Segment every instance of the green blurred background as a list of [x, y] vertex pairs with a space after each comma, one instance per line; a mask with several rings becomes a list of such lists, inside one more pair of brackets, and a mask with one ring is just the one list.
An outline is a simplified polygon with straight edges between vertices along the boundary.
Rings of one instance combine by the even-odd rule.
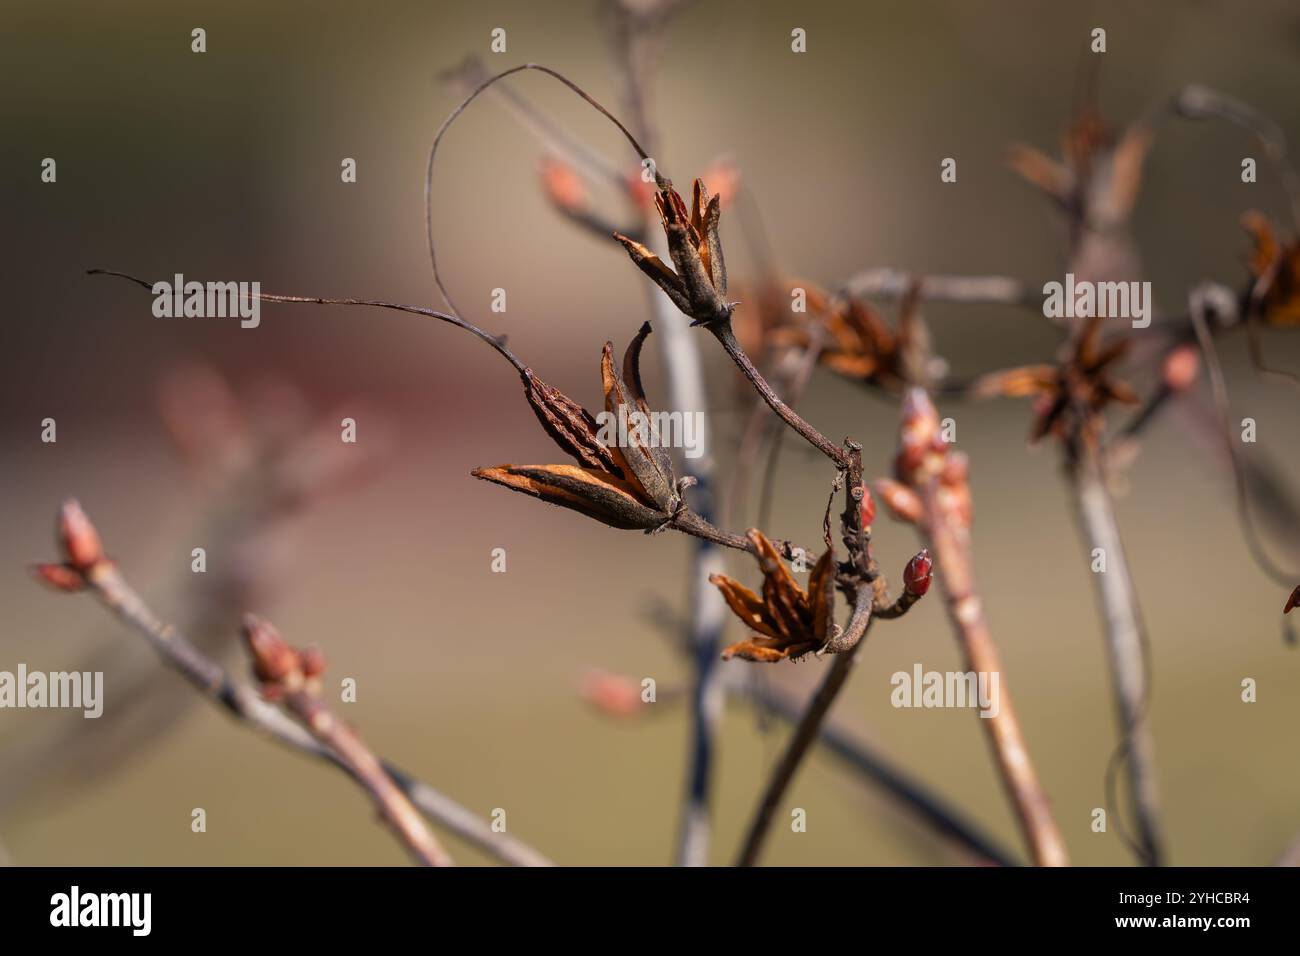
[[[423, 241], [423, 167], [435, 127], [461, 97], [437, 76], [473, 52], [496, 68], [533, 60], [559, 69], [612, 105], [619, 88], [593, 3], [13, 3], [0, 7], [0, 109], [6, 303], [1, 394], [0, 668], [66, 669], [103, 652], [111, 708], [116, 664], [141, 650], [89, 600], [52, 595], [30, 582], [25, 564], [53, 556], [50, 529], [60, 499], [77, 494], [144, 595], [167, 617], [185, 620], [190, 557], [211, 504], [171, 451], [155, 407], [158, 381], [180, 362], [204, 360], [244, 393], [274, 374], [296, 383], [320, 415], [357, 414], [361, 444], [387, 426], [398, 436], [386, 468], [362, 486], [325, 498], [277, 533], [275, 582], [256, 602], [291, 640], [323, 644], [335, 678], [356, 677], [360, 699], [345, 711], [375, 748], [483, 815], [505, 807], [510, 831], [566, 864], [660, 864], [671, 861], [685, 766], [686, 708], [666, 701], [642, 721], [614, 722], [592, 712], [577, 690], [592, 666], [680, 685], [687, 671], [647, 609], [683, 605], [688, 542], [616, 531], [470, 479], [472, 466], [557, 459], [506, 365], [464, 334], [410, 317], [351, 309], [265, 306], [256, 331], [227, 320], [155, 320], [143, 290], [82, 274], [96, 265], [145, 275], [259, 279], [265, 291], [437, 303]], [[1052, 151], [1071, 107], [1089, 29], [1107, 28], [1100, 105], [1119, 124], [1193, 80], [1222, 89], [1267, 111], [1295, 141], [1300, 12], [1292, 2], [729, 3], [690, 3], [670, 26], [655, 101], [662, 167], [681, 183], [725, 154], [742, 170], [784, 269], [827, 286], [867, 266], [1038, 278], [1059, 273], [1059, 234], [1049, 207], [1005, 167], [1006, 145], [1021, 140]], [[1295, 755], [1300, 657], [1280, 640], [1281, 594], [1248, 561], [1224, 470], [1168, 416], [1152, 433], [1118, 508], [1156, 660], [1152, 714], [1170, 862], [1211, 866], [1271, 863], [1300, 827], [1300, 770]], [[0, 816], [0, 842], [23, 864], [390, 864], [404, 860], [356, 790], [333, 770], [282, 752], [199, 705], [164, 721], [157, 744], [92, 772], [69, 740], [96, 751], [97, 724], [64, 713], [0, 711], [0, 777], [11, 797]], [[1109, 679], [1087, 566], [1053, 450], [1026, 451], [1027, 408], [1010, 402], [948, 408], [972, 461], [978, 577], [1032, 753], [1077, 864], [1127, 864], [1117, 836], [1089, 831], [1114, 737]], [[607, 337], [621, 348], [645, 317], [644, 281], [616, 246], [580, 233], [553, 213], [537, 185], [538, 145], [494, 102], [485, 98], [448, 135], [434, 191], [445, 276], [466, 313], [502, 331], [545, 379], [591, 407], [598, 401], [598, 351]], [[1198, 280], [1242, 281], [1240, 211], [1284, 209], [1271, 173], [1242, 185], [1239, 159], [1259, 151], [1237, 129], [1206, 123], [1169, 126], [1153, 151], [1133, 225], [1158, 302], [1173, 310]], [[973, 713], [892, 709], [891, 672], [961, 667], [941, 604], [934, 600], [874, 634], [834, 718], [926, 781], [1018, 851], [1016, 830]], [[957, 856], [825, 755], [812, 757], [788, 801], [809, 811], [805, 835], [778, 826], [766, 860], [786, 864], [948, 863]], [[1058, 336], [1048, 325], [999, 308], [928, 307], [938, 349], [962, 373], [1051, 358]], [[784, 734], [733, 701], [721, 729], [712, 861], [728, 862]], [[803, 408], [826, 434], [863, 440], [870, 472], [887, 470], [897, 409], [841, 381], [818, 373]], [[1300, 472], [1294, 394], [1251, 375], [1240, 336], [1222, 342], [1235, 411], [1259, 421], [1260, 443], [1292, 478]], [[773, 532], [815, 542], [829, 474], [792, 445], [783, 459]], [[527, 74], [515, 86], [607, 156], [629, 158], [615, 131], [554, 82]], [[705, 351], [724, 475], [745, 416], [722, 356]], [[917, 546], [911, 530], [878, 521], [878, 553], [894, 575]], [[766, 668], [761, 679], [808, 687], [827, 664]], [[1268, 337], [1270, 363], [1300, 370], [1296, 333]], [[57, 724], [68, 751], [16, 757]], [[645, 370], [652, 399], [666, 394], [657, 350]], [[938, 161], [958, 158], [958, 184], [939, 184]], [[487, 312], [492, 288], [508, 289], [509, 312]], [[792, 27], [808, 30], [808, 54], [788, 52]], [[1241, 678], [1259, 681], [1259, 703], [1239, 702]], [[508, 53], [489, 53], [491, 28], [507, 28]], [[340, 183], [341, 158], [357, 158], [359, 182]], [[38, 440], [45, 416], [58, 419], [58, 444]], [[207, 54], [189, 52], [193, 27], [207, 29]], [[489, 570], [494, 547], [508, 549], [508, 573]], [[57, 184], [38, 179], [45, 156], [57, 158]], [[207, 833], [190, 832], [191, 808], [207, 810]], [[728, 263], [740, 280], [753, 263], [739, 250]], [[462, 862], [485, 858], [452, 842]], [[159, 694], [179, 680], [158, 671]]]

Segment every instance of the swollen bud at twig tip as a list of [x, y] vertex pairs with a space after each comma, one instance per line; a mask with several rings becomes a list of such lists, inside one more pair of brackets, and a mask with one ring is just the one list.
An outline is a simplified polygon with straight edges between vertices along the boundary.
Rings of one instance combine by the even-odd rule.
[[933, 563], [927, 548], [923, 549], [909, 561], [904, 570], [904, 585], [906, 590], [917, 597], [923, 596], [929, 589], [932, 579], [932, 571]]
[[1284, 614], [1287, 614], [1296, 607], [1300, 607], [1300, 586], [1297, 586], [1291, 594], [1284, 608]]
[[952, 452], [946, 457], [940, 477], [940, 482], [945, 485], [956, 487], [965, 486], [969, 475], [969, 457], [963, 452]]
[[548, 157], [542, 160], [540, 172], [543, 188], [550, 202], [563, 212], [570, 215], [579, 215], [586, 210], [588, 203], [587, 191], [580, 177], [569, 164], [555, 157]]
[[78, 571], [87, 571], [104, 559], [100, 537], [76, 499], [68, 499], [63, 505], [59, 513], [58, 533], [61, 546], [70, 566]]
[[300, 651], [300, 665], [304, 675], [309, 678], [320, 675], [326, 668], [326, 661], [322, 650], [318, 647], [310, 646]]
[[923, 507], [921, 499], [916, 493], [899, 482], [889, 479], [880, 479], [875, 484], [876, 492], [893, 516], [898, 519], [910, 523], [917, 523], [922, 515]]
[[31, 570], [36, 578], [47, 585], [59, 590], [67, 592], [75, 592], [81, 590], [86, 586], [82, 574], [68, 564], [40, 563], [32, 566]]
[[592, 706], [607, 716], [625, 718], [640, 715], [642, 706], [641, 686], [628, 677], [597, 670], [593, 670], [584, 677], [581, 689], [581, 696]]
[[258, 679], [269, 684], [279, 684], [300, 668], [299, 656], [283, 639], [273, 625], [251, 614], [244, 616], [242, 632], [253, 662], [253, 672]]
[[1162, 381], [1166, 388], [1174, 392], [1182, 391], [1192, 386], [1198, 377], [1200, 368], [1200, 356], [1198, 350], [1193, 345], [1181, 345], [1170, 352], [1165, 358], [1162, 365]]

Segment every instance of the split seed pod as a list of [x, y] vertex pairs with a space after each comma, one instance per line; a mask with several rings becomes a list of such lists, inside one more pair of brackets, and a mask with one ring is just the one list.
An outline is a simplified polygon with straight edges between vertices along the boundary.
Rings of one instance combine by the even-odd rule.
[[666, 237], [671, 259], [676, 271], [670, 268], [646, 246], [620, 233], [613, 235], [622, 244], [635, 264], [668, 295], [678, 309], [691, 318], [694, 325], [725, 321], [730, 317], [735, 304], [726, 302], [727, 277], [719, 233], [720, 198], [716, 195], [711, 198], [703, 182], [697, 178], [693, 185], [692, 205], [689, 214], [680, 195], [667, 183], [656, 193], [656, 205]]
[[[614, 363], [612, 342], [604, 346], [601, 371], [605, 400], [605, 422], [601, 425], [585, 408], [537, 378], [529, 368], [521, 373], [527, 399], [542, 426], [559, 447], [577, 461], [577, 465], [503, 465], [473, 470], [474, 476], [582, 513], [614, 528], [656, 530], [670, 522], [682, 506], [681, 492], [690, 479], [676, 480], [669, 455], [655, 434], [639, 371], [640, 350], [652, 327], [645, 322], [626, 350], [621, 371]], [[601, 437], [606, 432], [613, 441]]]
[[725, 649], [722, 656], [726, 659], [737, 657], [756, 662], [772, 662], [796, 658], [823, 647], [829, 639], [834, 613], [835, 564], [830, 550], [822, 554], [811, 571], [807, 593], [800, 587], [783, 563], [775, 546], [759, 530], [751, 529], [747, 536], [756, 547], [763, 580], [761, 597], [733, 579], [721, 574], [710, 575], [710, 582], [718, 587], [731, 610], [756, 634]]

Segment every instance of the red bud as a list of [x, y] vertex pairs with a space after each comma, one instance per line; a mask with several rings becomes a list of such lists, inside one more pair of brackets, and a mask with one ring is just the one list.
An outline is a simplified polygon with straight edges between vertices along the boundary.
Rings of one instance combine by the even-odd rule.
[[1290, 596], [1284, 608], [1284, 614], [1288, 613], [1293, 609], [1300, 606], [1300, 586], [1297, 586]]
[[1183, 345], [1176, 348], [1165, 357], [1162, 367], [1162, 380], [1167, 389], [1175, 392], [1182, 391], [1194, 384], [1199, 374], [1200, 364], [1200, 356], [1197, 348], [1191, 345]]
[[568, 163], [553, 157], [547, 157], [542, 161], [541, 170], [542, 185], [549, 200], [559, 209], [569, 214], [579, 214], [586, 210], [587, 204], [587, 191], [582, 180]]
[[78, 571], [87, 571], [104, 559], [100, 537], [76, 499], [68, 499], [61, 508], [58, 523], [58, 531], [59, 541], [70, 566]]
[[899, 482], [888, 479], [880, 479], [875, 484], [876, 492], [884, 504], [897, 519], [914, 524], [921, 519], [924, 506], [919, 496], [909, 488]]
[[306, 677], [314, 677], [324, 672], [326, 668], [326, 662], [323, 652], [320, 648], [313, 646], [302, 649], [300, 653], [300, 661], [303, 672]]
[[964, 486], [968, 480], [969, 470], [969, 460], [967, 455], [963, 452], [954, 451], [946, 457], [940, 477], [941, 483], [953, 487]]
[[923, 596], [928, 590], [931, 584], [933, 563], [927, 548], [923, 549], [910, 560], [904, 570], [904, 584], [906, 591], [917, 597]]
[[863, 497], [860, 505], [861, 523], [864, 528], [870, 528], [872, 525], [876, 516], [876, 504], [870, 490], [864, 487], [863, 490]]
[[85, 587], [85, 582], [80, 572], [68, 565], [48, 563], [32, 565], [32, 571], [36, 578], [51, 587], [67, 592], [73, 592], [81, 590]]
[[594, 707], [609, 716], [620, 717], [632, 717], [640, 714], [642, 705], [640, 685], [626, 677], [601, 671], [592, 671], [584, 677], [581, 693], [584, 699]]
[[266, 683], [274, 684], [282, 681], [300, 668], [299, 655], [283, 639], [272, 624], [248, 613], [244, 619], [242, 633], [253, 661], [253, 671], [257, 678]]

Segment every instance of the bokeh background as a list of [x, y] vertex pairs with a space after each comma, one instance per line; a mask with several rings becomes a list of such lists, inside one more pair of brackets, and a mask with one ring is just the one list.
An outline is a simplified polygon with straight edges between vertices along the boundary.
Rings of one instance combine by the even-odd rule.
[[[581, 676], [593, 666], [678, 686], [688, 672], [658, 622], [685, 597], [688, 542], [615, 531], [469, 478], [475, 465], [556, 459], [505, 363], [461, 332], [415, 318], [357, 309], [265, 306], [256, 331], [227, 320], [156, 320], [143, 289], [83, 274], [96, 265], [146, 275], [260, 279], [265, 290], [437, 304], [423, 241], [423, 171], [433, 130], [460, 98], [438, 75], [473, 53], [497, 68], [533, 60], [560, 69], [611, 105], [620, 93], [593, 3], [6, 3], [0, 13], [0, 101], [6, 315], [0, 361], [0, 669], [70, 670], [93, 658], [106, 672], [110, 708], [188, 694], [90, 600], [51, 594], [31, 582], [25, 565], [52, 556], [51, 521], [62, 497], [78, 495], [145, 596], [168, 618], [199, 625], [242, 673], [230, 608], [189, 572], [191, 548], [208, 547], [213, 565], [255, 569], [238, 594], [295, 641], [325, 646], [334, 678], [356, 677], [360, 698], [345, 711], [375, 748], [482, 814], [505, 807], [511, 831], [565, 864], [662, 864], [671, 860], [686, 761], [687, 709], [664, 700], [640, 721], [610, 721], [582, 702]], [[655, 95], [661, 166], [680, 182], [725, 155], [737, 163], [784, 269], [827, 286], [867, 266], [1040, 278], [1060, 273], [1060, 234], [1050, 208], [1005, 167], [1006, 146], [1020, 140], [1053, 151], [1075, 96], [1089, 29], [1109, 31], [1100, 84], [1102, 111], [1119, 124], [1191, 81], [1212, 85], [1257, 105], [1300, 140], [1296, 98], [1300, 11], [1291, 3], [793, 3], [716, 0], [688, 4], [670, 28]], [[1223, 466], [1169, 416], [1153, 430], [1118, 506], [1156, 661], [1152, 714], [1171, 863], [1233, 865], [1271, 863], [1300, 827], [1300, 770], [1296, 758], [1300, 656], [1280, 636], [1281, 593], [1248, 560]], [[390, 864], [404, 860], [357, 790], [331, 769], [280, 751], [198, 704], [144, 709], [137, 731], [150, 745], [119, 750], [100, 723], [60, 712], [0, 712], [0, 843], [27, 864]], [[1116, 835], [1089, 831], [1115, 735], [1106, 659], [1087, 566], [1054, 452], [1026, 450], [1027, 408], [1012, 402], [949, 407], [973, 464], [978, 574], [1028, 741], [1077, 864], [1128, 863]], [[599, 400], [597, 360], [606, 337], [621, 347], [645, 318], [644, 280], [621, 251], [562, 222], [538, 189], [538, 144], [489, 97], [448, 135], [434, 191], [445, 276], [466, 313], [499, 329], [546, 379], [590, 406]], [[359, 419], [359, 454], [387, 448], [380, 467], [262, 529], [230, 520], [232, 491], [198, 479], [177, 455], [159, 413], [159, 383], [194, 361], [224, 377], [257, 424], [292, 439], [309, 420]], [[1239, 160], [1259, 150], [1230, 126], [1173, 124], [1154, 148], [1133, 225], [1158, 302], [1173, 310], [1198, 280], [1242, 281], [1242, 210], [1284, 211], [1272, 173], [1242, 185]], [[939, 601], [874, 634], [834, 719], [918, 775], [1010, 846], [1021, 849], [977, 719], [970, 712], [893, 710], [888, 679], [895, 670], [961, 668]], [[961, 858], [827, 756], [812, 757], [789, 799], [809, 812], [805, 835], [778, 826], [766, 860], [786, 864], [948, 864]], [[1003, 308], [927, 307], [939, 351], [962, 373], [1050, 358], [1059, 340], [1048, 324]], [[713, 861], [729, 860], [785, 732], [734, 700], [720, 729]], [[1238, 335], [1222, 342], [1235, 412], [1258, 420], [1261, 445], [1293, 487], [1300, 470], [1294, 392], [1258, 381]], [[886, 471], [897, 408], [818, 372], [803, 407], [826, 434], [859, 437], [871, 472]], [[791, 445], [783, 459], [772, 531], [815, 542], [829, 474]], [[613, 129], [549, 79], [525, 74], [515, 86], [591, 145], [624, 162], [629, 155]], [[746, 414], [723, 356], [706, 349], [715, 435], [724, 475]], [[917, 546], [911, 530], [878, 521], [878, 552], [894, 575]], [[768, 667], [760, 679], [808, 687], [827, 664]], [[1300, 336], [1268, 336], [1271, 363], [1300, 370]], [[728, 265], [740, 280], [753, 263], [734, 239]], [[665, 393], [654, 349], [645, 369], [652, 398]], [[189, 411], [199, 419], [223, 400], [215, 385]], [[958, 158], [959, 183], [939, 184], [938, 161]], [[508, 289], [508, 313], [487, 312], [492, 288]], [[792, 27], [808, 30], [808, 54], [789, 53]], [[1259, 681], [1259, 703], [1239, 702], [1241, 678]], [[508, 53], [489, 53], [491, 28], [507, 28]], [[340, 183], [341, 158], [357, 158], [359, 182]], [[58, 420], [58, 443], [40, 443], [42, 418]], [[57, 184], [40, 183], [40, 161], [57, 158]], [[189, 52], [193, 27], [207, 29], [208, 53]], [[507, 548], [508, 573], [489, 572], [494, 547]], [[207, 810], [207, 833], [190, 832], [191, 808]], [[452, 841], [462, 862], [486, 859]]]

